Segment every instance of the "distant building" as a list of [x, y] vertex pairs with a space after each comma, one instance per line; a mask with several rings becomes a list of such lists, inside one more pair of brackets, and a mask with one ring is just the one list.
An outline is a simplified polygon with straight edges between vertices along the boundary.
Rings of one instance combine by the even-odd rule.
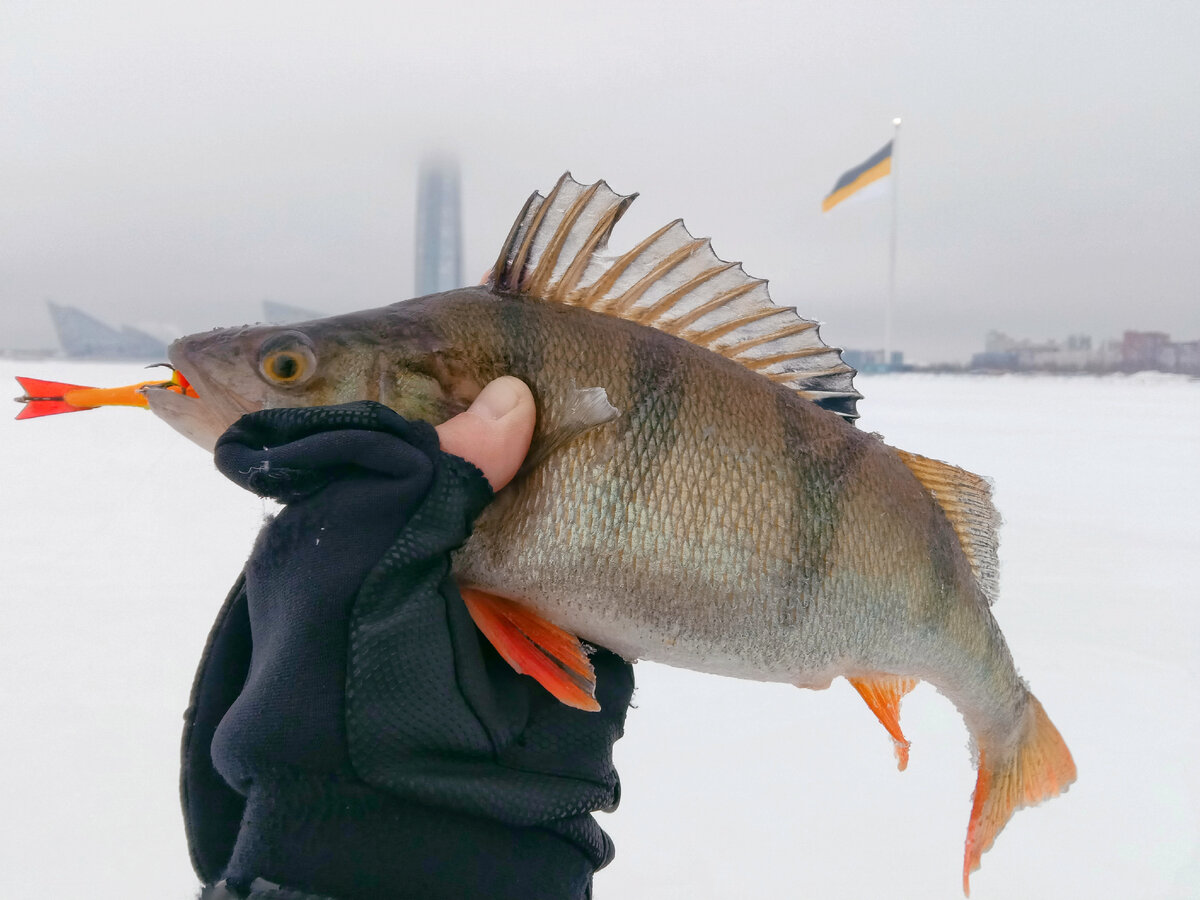
[[1200, 339], [1195, 341], [1181, 342], [1169, 344], [1162, 352], [1161, 358], [1169, 371], [1200, 375]]
[[1154, 370], [1200, 375], [1200, 341], [1172, 342], [1168, 334], [1161, 332], [1126, 331], [1120, 341], [1111, 341], [1095, 347], [1090, 336], [1081, 334], [1070, 335], [1062, 345], [1055, 341], [1035, 342], [1026, 339], [1016, 340], [1001, 332], [991, 331], [986, 335], [984, 352], [972, 356], [970, 368], [980, 370], [1024, 371], [1091, 372]]
[[890, 361], [887, 360], [885, 351], [881, 349], [869, 350], [847, 349], [841, 352], [842, 360], [861, 373], [867, 374], [882, 373], [892, 371], [900, 371], [904, 369], [904, 356], [902, 351], [892, 351]]
[[989, 331], [985, 339], [985, 351], [972, 357], [971, 367], [978, 369], [994, 369], [1020, 371], [1029, 370], [1053, 370], [1074, 371], [1088, 368], [1092, 353], [1092, 341], [1090, 336], [1081, 334], [1071, 335], [1064, 346], [1055, 341], [1034, 342], [1027, 339], [1017, 340], [999, 331]]
[[157, 338], [130, 326], [123, 326], [118, 330], [73, 307], [48, 302], [49, 311], [63, 351], [68, 357], [90, 359], [127, 359], [150, 360], [166, 358], [166, 344]]
[[460, 175], [457, 161], [445, 158], [431, 158], [422, 162], [419, 173], [416, 244], [416, 297], [462, 287]]
[[1166, 351], [1170, 345], [1169, 335], [1162, 332], [1149, 332], [1125, 331], [1121, 342], [1122, 362], [1127, 369], [1154, 369], [1159, 367]]

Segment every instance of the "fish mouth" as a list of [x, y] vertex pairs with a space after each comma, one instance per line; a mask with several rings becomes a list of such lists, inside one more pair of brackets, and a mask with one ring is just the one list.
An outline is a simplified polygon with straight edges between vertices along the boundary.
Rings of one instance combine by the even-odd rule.
[[151, 411], [178, 432], [207, 451], [212, 452], [220, 435], [243, 415], [257, 409], [253, 404], [223, 388], [206, 375], [202, 368], [192, 363], [183, 341], [175, 341], [168, 349], [169, 364], [181, 374], [194, 391], [195, 397], [163, 388], [148, 387], [144, 392]]

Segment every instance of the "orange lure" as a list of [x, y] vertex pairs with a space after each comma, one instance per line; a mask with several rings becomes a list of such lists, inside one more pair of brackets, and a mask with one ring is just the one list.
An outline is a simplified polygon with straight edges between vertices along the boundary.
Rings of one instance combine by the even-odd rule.
[[148, 408], [148, 402], [143, 392], [146, 387], [162, 388], [195, 399], [198, 395], [181, 373], [175, 370], [169, 380], [150, 381], [113, 388], [98, 388], [17, 376], [17, 380], [26, 393], [15, 400], [26, 405], [15, 418], [22, 419], [86, 410], [102, 406], [131, 406]]

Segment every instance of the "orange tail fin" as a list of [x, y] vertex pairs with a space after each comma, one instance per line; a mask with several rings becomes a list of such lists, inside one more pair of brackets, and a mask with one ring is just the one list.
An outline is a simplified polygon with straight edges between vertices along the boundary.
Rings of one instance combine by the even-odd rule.
[[1017, 745], [1006, 753], [998, 753], [981, 746], [978, 772], [966, 842], [963, 875], [963, 893], [969, 896], [969, 876], [979, 868], [982, 854], [991, 847], [996, 837], [1017, 809], [1033, 805], [1062, 793], [1076, 779], [1076, 768], [1071, 754], [1061, 736], [1036, 698], [1029, 694], [1029, 701]]

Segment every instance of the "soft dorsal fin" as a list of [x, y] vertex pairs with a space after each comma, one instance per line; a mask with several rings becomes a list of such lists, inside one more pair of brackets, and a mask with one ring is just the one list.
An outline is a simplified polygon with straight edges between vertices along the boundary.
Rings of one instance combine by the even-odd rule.
[[765, 280], [748, 277], [740, 263], [725, 262], [715, 255], [708, 238], [694, 238], [679, 220], [669, 223], [620, 256], [604, 256], [611, 230], [637, 195], [617, 195], [603, 180], [585, 187], [566, 173], [547, 197], [533, 193], [518, 217], [491, 273], [492, 290], [529, 295], [621, 317], [677, 336], [730, 358], [852, 422], [857, 418], [856, 403], [861, 397], [852, 384], [855, 370], [841, 360], [840, 350], [821, 341], [817, 322], [800, 317], [793, 308], [774, 305]]
[[893, 448], [900, 458], [935, 499], [953, 526], [989, 605], [998, 597], [998, 534], [1001, 518], [992, 501], [990, 484], [985, 478], [949, 464]]

